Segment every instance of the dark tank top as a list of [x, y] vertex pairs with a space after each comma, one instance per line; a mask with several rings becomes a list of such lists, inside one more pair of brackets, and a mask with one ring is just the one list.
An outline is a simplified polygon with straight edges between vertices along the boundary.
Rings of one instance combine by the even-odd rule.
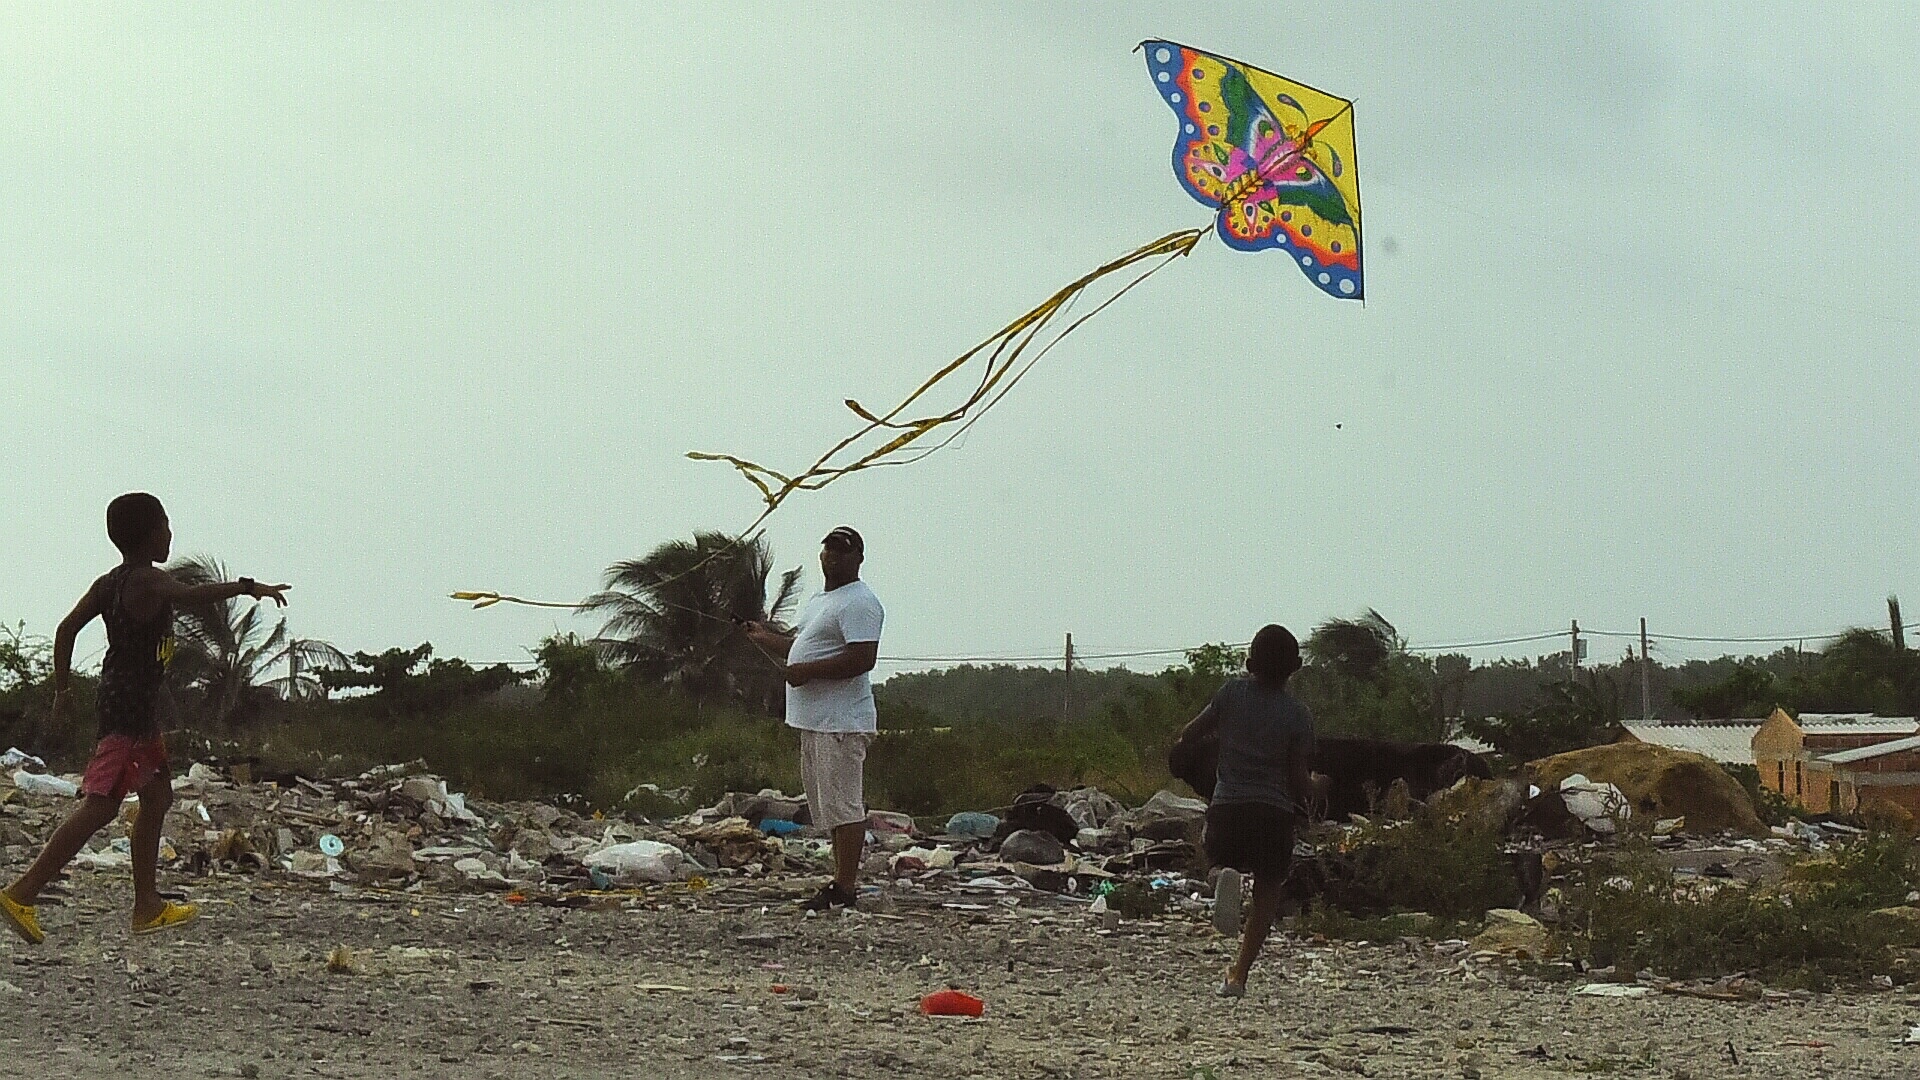
[[103, 616], [108, 639], [96, 700], [99, 738], [118, 735], [144, 740], [161, 735], [158, 702], [171, 640], [173, 607], [166, 604], [150, 619], [137, 619], [127, 608], [125, 594], [134, 566], [124, 564], [107, 575], [108, 601]]

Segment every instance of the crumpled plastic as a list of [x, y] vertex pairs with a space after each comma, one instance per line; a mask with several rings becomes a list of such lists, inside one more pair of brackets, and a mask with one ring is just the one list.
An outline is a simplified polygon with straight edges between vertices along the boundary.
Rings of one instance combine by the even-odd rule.
[[685, 854], [671, 845], [655, 841], [637, 840], [628, 843], [616, 844], [593, 853], [584, 861], [589, 868], [601, 870], [614, 882], [669, 882], [678, 878], [685, 863]]
[[1632, 817], [1632, 808], [1624, 793], [1612, 783], [1595, 783], [1581, 773], [1568, 775], [1561, 783], [1558, 790], [1569, 812], [1595, 833], [1610, 835], [1616, 832], [1619, 823]]

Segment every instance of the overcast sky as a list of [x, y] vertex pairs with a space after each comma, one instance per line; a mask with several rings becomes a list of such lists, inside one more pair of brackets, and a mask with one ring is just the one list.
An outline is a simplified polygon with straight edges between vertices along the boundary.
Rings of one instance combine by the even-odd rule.
[[[883, 405], [1062, 284], [1155, 236], [1208, 221], [1168, 168], [1176, 123], [1131, 49], [1150, 36], [1229, 54], [1356, 100], [1368, 304], [1331, 300], [1275, 253], [1236, 254], [1213, 238], [1070, 337], [954, 451], [792, 499], [768, 528], [780, 566], [813, 562], [819, 536], [843, 521], [865, 532], [891, 656], [1056, 654], [1067, 631], [1086, 654], [1181, 646], [1378, 607], [1417, 645], [1503, 638], [1567, 626], [1729, 636], [1811, 633], [1882, 621], [1889, 591], [1918, 609], [1920, 274], [1920, 24], [1907, 4], [1367, 4], [1287, 12], [1268, 3], [997, 4], [426, 4], [5, 6], [0, 101], [0, 618], [45, 634], [115, 556], [102, 530], [105, 502], [127, 489], [155, 491], [173, 513], [177, 554], [216, 554], [237, 574], [293, 582], [292, 629], [356, 650], [431, 641], [440, 654], [512, 661], [554, 627], [592, 633], [592, 621], [507, 606], [474, 613], [444, 596], [464, 588], [567, 601], [593, 591], [605, 566], [697, 529], [737, 530], [757, 514], [757, 494], [726, 468], [681, 457], [702, 448], [796, 468], [851, 428], [843, 397]], [[1670, 642], [1668, 657], [1723, 650]]]

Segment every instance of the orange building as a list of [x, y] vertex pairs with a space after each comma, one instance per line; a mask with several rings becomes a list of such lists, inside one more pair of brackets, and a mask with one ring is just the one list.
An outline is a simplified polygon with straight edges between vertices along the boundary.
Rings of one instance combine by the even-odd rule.
[[1812, 812], [1851, 813], [1861, 808], [1863, 799], [1885, 798], [1920, 813], [1920, 737], [1920, 723], [1913, 718], [1876, 717], [1862, 714], [1802, 714], [1797, 720], [1778, 708], [1751, 737], [1752, 758], [1763, 784]]
[[1825, 787], [1824, 806], [1833, 813], [1855, 813], [1879, 804], [1898, 806], [1912, 815], [1920, 816], [1920, 735], [1823, 755], [1811, 764], [1808, 775], [1813, 782], [1809, 787]]

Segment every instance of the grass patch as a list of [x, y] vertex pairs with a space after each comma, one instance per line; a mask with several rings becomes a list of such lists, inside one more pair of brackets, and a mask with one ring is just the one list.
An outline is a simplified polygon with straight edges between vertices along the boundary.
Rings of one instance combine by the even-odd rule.
[[1581, 880], [1570, 897], [1567, 924], [1576, 952], [1595, 965], [1651, 970], [1676, 978], [1749, 973], [1776, 984], [1822, 989], [1838, 981], [1855, 982], [1897, 971], [1895, 931], [1867, 918], [1874, 909], [1901, 904], [1920, 878], [1912, 839], [1894, 833], [1875, 833], [1835, 850], [1831, 862], [1821, 861], [1817, 872], [1777, 888], [1680, 883], [1644, 840], [1632, 838], [1578, 870]]
[[[467, 703], [425, 716], [385, 716], [351, 700], [283, 707], [243, 727], [203, 725], [174, 732], [171, 742], [178, 760], [258, 758], [261, 770], [317, 776], [349, 776], [377, 765], [420, 760], [458, 789], [489, 800], [551, 800], [582, 809], [633, 810], [659, 818], [711, 803], [727, 792], [773, 788], [799, 793], [798, 734], [777, 719], [624, 686], [565, 709], [537, 698]], [[1177, 724], [1097, 719], [1069, 725], [982, 721], [946, 726], [909, 707], [881, 706], [881, 734], [869, 750], [865, 781], [870, 806], [941, 819], [954, 811], [1003, 808], [1020, 791], [1039, 781], [1064, 789], [1089, 784], [1134, 803], [1171, 784], [1163, 752]], [[685, 801], [672, 802], [638, 787], [691, 790]]]

